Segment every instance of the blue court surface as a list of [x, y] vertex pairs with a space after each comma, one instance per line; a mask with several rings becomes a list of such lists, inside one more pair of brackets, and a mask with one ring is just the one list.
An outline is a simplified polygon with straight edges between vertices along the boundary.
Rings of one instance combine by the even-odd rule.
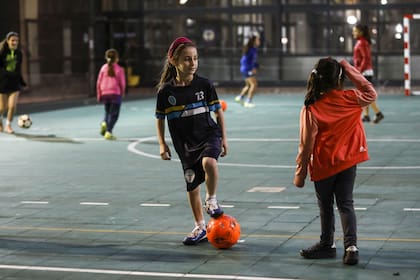
[[103, 279], [240, 279], [244, 280], [315, 279], [420, 279], [420, 97], [407, 97], [403, 95], [379, 95], [378, 104], [386, 118], [379, 125], [365, 124], [371, 160], [359, 165], [354, 194], [358, 226], [360, 261], [358, 266], [342, 265], [343, 248], [341, 227], [338, 212], [336, 216], [337, 259], [307, 260], [300, 257], [299, 250], [314, 244], [319, 239], [320, 225], [313, 184], [308, 180], [304, 189], [298, 189], [292, 185], [298, 141], [298, 118], [304, 95], [296, 93], [261, 93], [255, 96], [256, 108], [247, 109], [235, 103], [233, 94], [220, 94], [220, 98], [229, 102], [225, 115], [230, 148], [228, 157], [220, 158], [220, 177], [218, 199], [227, 214], [236, 217], [241, 226], [241, 238], [235, 246], [227, 250], [217, 249], [207, 242], [194, 246], [184, 246], [181, 241], [193, 227], [193, 218], [188, 203], [180, 164], [175, 155], [171, 161], [159, 160], [154, 113], [155, 101], [154, 97], [125, 100], [114, 133], [119, 139], [107, 142], [98, 133], [104, 107], [91, 100], [81, 100], [78, 105], [67, 108], [50, 106], [49, 110], [29, 111], [30, 106], [21, 107], [19, 113], [30, 112], [34, 123], [30, 129], [24, 130], [17, 127], [15, 135], [0, 133], [0, 279], [62, 280]]

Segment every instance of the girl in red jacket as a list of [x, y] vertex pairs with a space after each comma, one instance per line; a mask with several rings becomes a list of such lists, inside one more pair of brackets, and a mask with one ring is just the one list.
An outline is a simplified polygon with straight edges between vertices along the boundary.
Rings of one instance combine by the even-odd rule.
[[[320, 211], [321, 229], [320, 241], [311, 247], [300, 251], [301, 256], [308, 259], [329, 258], [336, 258], [336, 251], [334, 240], [334, 210], [333, 206], [335, 197], [343, 228], [345, 252], [343, 258], [343, 263], [353, 265], [358, 263], [357, 233], [356, 220], [353, 203], [353, 191], [357, 164], [369, 159], [364, 128], [360, 116], [363, 107], [367, 106], [376, 100], [377, 94], [372, 84], [355, 68], [345, 60], [339, 62], [331, 58], [324, 58], [319, 60], [309, 77], [304, 104], [300, 116], [300, 144], [296, 160], [297, 164], [294, 180], [294, 184], [300, 188], [304, 186], [308, 168], [314, 185]], [[343, 82], [345, 75], [352, 81], [356, 89], [343, 90]]]
[[[367, 26], [359, 24], [353, 27], [352, 34], [357, 41], [354, 47], [353, 56], [354, 66], [364, 75], [366, 79], [372, 82], [373, 77], [374, 73], [372, 65], [371, 52], [371, 40], [369, 30]], [[377, 115], [373, 121], [375, 124], [380, 122], [384, 117], [384, 116], [377, 105], [376, 102], [372, 102], [370, 105], [375, 113]], [[370, 122], [369, 110], [369, 106], [366, 106], [363, 111], [363, 122]]]
[[114, 140], [117, 138], [111, 133], [118, 119], [123, 96], [125, 95], [126, 86], [126, 82], [124, 70], [121, 66], [118, 65], [119, 57], [118, 52], [114, 49], [110, 49], [105, 52], [105, 58], [107, 63], [102, 66], [99, 73], [97, 81], [97, 98], [98, 102], [103, 102], [105, 107], [105, 116], [101, 126], [100, 134], [103, 135], [106, 140]]

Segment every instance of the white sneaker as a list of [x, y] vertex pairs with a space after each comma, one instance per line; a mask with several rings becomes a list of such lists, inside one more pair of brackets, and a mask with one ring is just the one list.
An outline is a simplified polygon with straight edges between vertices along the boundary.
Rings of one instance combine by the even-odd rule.
[[249, 108], [254, 108], [256, 105], [254, 103], [250, 102], [244, 102], [244, 107]]
[[240, 103], [238, 104], [243, 104], [243, 97], [239, 95], [235, 97], [235, 102]]
[[219, 205], [216, 199], [207, 199], [205, 203], [205, 207], [206, 211], [211, 217], [216, 218], [220, 216], [224, 213], [222, 209]]

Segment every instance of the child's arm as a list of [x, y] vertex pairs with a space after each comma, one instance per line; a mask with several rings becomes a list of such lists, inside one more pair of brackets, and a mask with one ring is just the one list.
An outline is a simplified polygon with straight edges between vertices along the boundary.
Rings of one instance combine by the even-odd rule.
[[303, 107], [300, 114], [300, 142], [298, 152], [296, 159], [297, 166], [296, 167], [294, 179], [294, 185], [300, 188], [304, 187], [306, 176], [307, 178], [307, 173], [313, 151], [314, 142], [318, 131], [318, 127], [316, 121], [309, 110], [305, 107]]
[[376, 91], [371, 82], [368, 81], [356, 68], [349, 64], [346, 60], [343, 60], [339, 63], [342, 65], [347, 76], [353, 83], [356, 86], [357, 90], [355, 90], [359, 103], [362, 107], [367, 106], [373, 102], [377, 99], [377, 95]]
[[98, 75], [97, 81], [96, 84], [97, 100], [99, 102], [101, 98], [102, 93], [101, 92], [102, 75], [102, 70], [101, 70]]
[[121, 89], [121, 95], [124, 96], [125, 96], [126, 90], [126, 80], [124, 68], [121, 68], [119, 80], [119, 82]]
[[219, 125], [221, 129], [222, 133], [222, 150], [221, 157], [224, 157], [228, 152], [228, 147], [226, 131], [225, 127], [224, 114], [222, 109], [220, 107], [215, 113], [217, 122]]
[[163, 160], [170, 160], [171, 158], [171, 153], [169, 147], [166, 143], [165, 138], [165, 120], [163, 119], [157, 119], [156, 122], [157, 132], [157, 136], [160, 148], [160, 155]]

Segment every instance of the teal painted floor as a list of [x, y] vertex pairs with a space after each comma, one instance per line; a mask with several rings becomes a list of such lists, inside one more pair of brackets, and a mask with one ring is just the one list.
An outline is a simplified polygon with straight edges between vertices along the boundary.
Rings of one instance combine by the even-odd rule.
[[0, 279], [63, 280], [78, 279], [281, 279], [420, 279], [420, 97], [380, 96], [378, 103], [386, 118], [378, 125], [366, 124], [371, 160], [360, 165], [354, 192], [361, 262], [355, 267], [343, 266], [341, 259], [343, 253], [342, 234], [338, 212], [336, 218], [337, 258], [326, 260], [304, 260], [299, 255], [299, 250], [315, 243], [319, 239], [320, 222], [312, 183], [308, 180], [305, 189], [297, 189], [292, 184], [298, 140], [298, 118], [303, 96], [295, 94], [260, 94], [255, 97], [256, 109], [246, 109], [233, 102], [233, 95], [219, 96], [229, 103], [225, 114], [230, 149], [228, 157], [220, 159], [220, 182], [217, 196], [226, 213], [237, 218], [242, 230], [240, 241], [230, 250], [218, 250], [206, 242], [194, 247], [186, 247], [180, 242], [193, 226], [192, 216], [187, 200], [180, 164], [175, 158], [169, 162], [158, 159], [154, 113], [155, 99], [124, 101], [119, 121], [113, 131], [119, 140], [111, 142], [103, 140], [98, 133], [103, 107], [92, 102], [82, 102], [76, 107], [31, 113], [34, 124], [29, 130], [16, 129], [16, 135], [0, 133]]

